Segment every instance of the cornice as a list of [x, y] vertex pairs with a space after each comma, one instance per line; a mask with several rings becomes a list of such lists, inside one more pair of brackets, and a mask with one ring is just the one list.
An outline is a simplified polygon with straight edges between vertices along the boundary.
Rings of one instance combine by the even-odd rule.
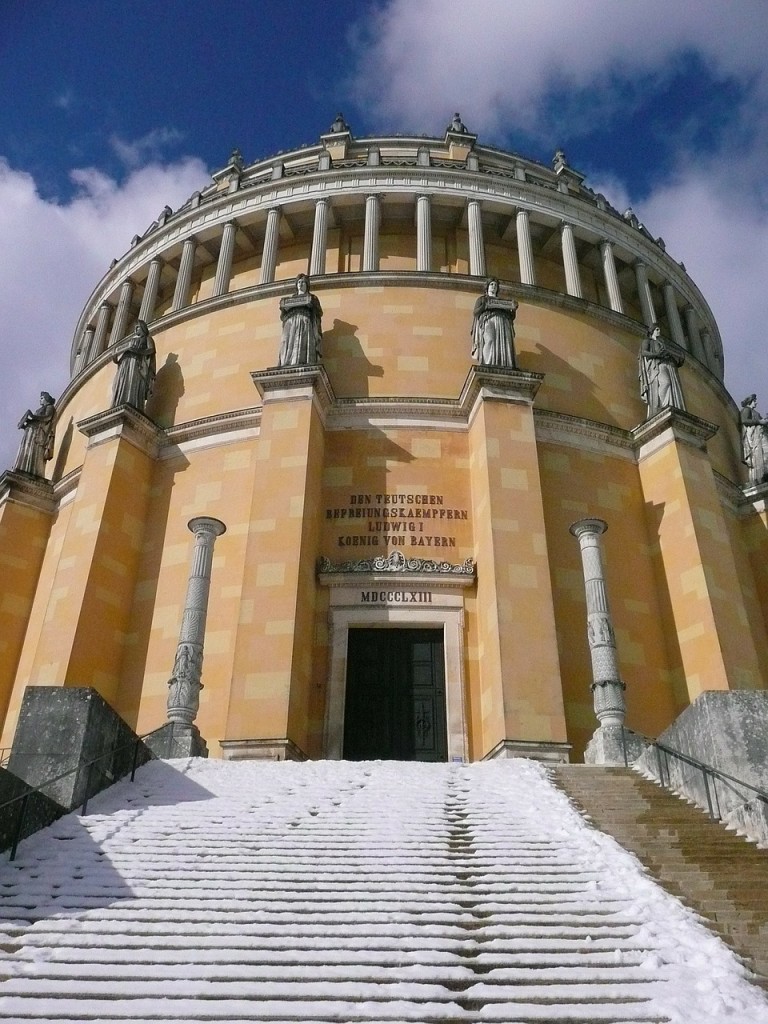
[[636, 459], [636, 448], [634, 439], [631, 431], [585, 418], [543, 409], [534, 409], [534, 424], [537, 443], [565, 445], [598, 454], [618, 457], [634, 463]]
[[706, 450], [707, 442], [719, 431], [717, 425], [676, 408], [665, 408], [651, 418], [640, 424], [631, 431], [637, 453], [638, 462], [646, 458], [673, 440], [681, 442], [701, 450]]
[[166, 438], [164, 430], [138, 410], [128, 405], [121, 405], [101, 412], [78, 422], [77, 427], [88, 438], [89, 448], [117, 438], [123, 439], [153, 458], [157, 458]]
[[56, 508], [56, 501], [52, 482], [45, 478], [35, 476], [13, 470], [6, 470], [0, 476], [0, 506], [9, 503], [21, 505], [49, 516], [53, 514]]

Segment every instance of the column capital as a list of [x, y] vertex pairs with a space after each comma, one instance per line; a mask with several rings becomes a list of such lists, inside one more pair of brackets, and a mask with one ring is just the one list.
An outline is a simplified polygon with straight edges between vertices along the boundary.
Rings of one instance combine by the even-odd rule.
[[196, 536], [200, 534], [204, 535], [207, 534], [215, 538], [226, 532], [227, 527], [223, 522], [215, 518], [206, 516], [199, 516], [191, 518], [187, 525], [189, 530]]
[[606, 532], [608, 525], [604, 520], [594, 517], [587, 517], [573, 523], [569, 528], [569, 532], [574, 536], [579, 538], [583, 535], [591, 534], [598, 536]]

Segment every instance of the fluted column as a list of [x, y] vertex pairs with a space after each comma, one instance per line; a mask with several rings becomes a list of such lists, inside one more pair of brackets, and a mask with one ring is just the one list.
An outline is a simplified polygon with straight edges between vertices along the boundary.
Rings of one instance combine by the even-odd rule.
[[316, 201], [315, 209], [314, 224], [309, 273], [310, 277], [325, 274], [326, 270], [327, 244], [327, 239], [330, 199], [322, 198]]
[[602, 519], [586, 518], [571, 524], [570, 532], [579, 540], [585, 584], [587, 612], [587, 632], [592, 666], [594, 710], [601, 726], [623, 726], [626, 708], [624, 696], [625, 685], [620, 679], [614, 633], [607, 598], [600, 537], [608, 527]]
[[219, 296], [227, 293], [229, 288], [235, 243], [238, 226], [234, 220], [224, 224], [212, 295]]
[[486, 276], [486, 267], [482, 223], [482, 213], [480, 201], [472, 198], [467, 203], [469, 247], [469, 264], [470, 274], [476, 276]]
[[115, 315], [110, 336], [110, 346], [115, 344], [123, 339], [128, 331], [128, 322], [130, 311], [130, 307], [133, 295], [133, 282], [129, 279], [122, 283]]
[[84, 329], [77, 351], [73, 368], [73, 375], [78, 374], [90, 360], [90, 353], [92, 350], [95, 327], [90, 325]]
[[698, 319], [695, 310], [692, 306], [688, 305], [683, 309], [690, 346], [690, 350], [695, 357], [701, 361], [705, 362], [702, 340], [699, 331]]
[[268, 210], [264, 244], [261, 267], [260, 284], [266, 284], [274, 281], [277, 259], [279, 239], [279, 227], [281, 216], [281, 210], [278, 206]]
[[663, 291], [665, 306], [670, 333], [672, 340], [683, 349], [687, 349], [687, 347], [676, 299], [674, 287], [670, 282], [665, 282]]
[[153, 259], [150, 263], [148, 270], [148, 274], [143, 295], [138, 318], [149, 324], [153, 320], [163, 263], [160, 259]]
[[572, 226], [566, 222], [561, 222], [561, 242], [567, 294], [581, 298], [583, 297], [577, 258], [574, 235]]
[[379, 240], [380, 218], [380, 197], [376, 193], [366, 196], [363, 254], [362, 271], [377, 271], [379, 267]]
[[172, 677], [169, 681], [168, 709], [167, 714], [169, 721], [191, 725], [195, 718], [199, 707], [204, 640], [209, 596], [213, 549], [216, 538], [225, 532], [226, 526], [218, 519], [203, 516], [191, 519], [187, 525], [194, 534], [195, 541], [182, 621]]
[[535, 268], [530, 228], [529, 212], [524, 209], [519, 209], [516, 214], [516, 224], [521, 283], [535, 286]]
[[431, 209], [430, 196], [420, 194], [417, 198], [416, 210], [417, 228], [417, 271], [431, 271], [432, 267]]
[[175, 311], [183, 308], [187, 305], [197, 243], [195, 237], [184, 240], [181, 258], [171, 310]]
[[656, 324], [657, 320], [650, 289], [646, 266], [643, 262], [638, 260], [635, 264], [635, 270], [637, 287], [642, 316], [646, 326], [650, 328]]
[[612, 243], [605, 238], [600, 244], [600, 248], [605, 284], [609, 299], [610, 308], [619, 313], [624, 312], [614, 256]]
[[97, 315], [93, 343], [93, 358], [99, 355], [106, 348], [106, 340], [110, 317], [113, 308], [109, 303], [105, 302], [100, 305]]

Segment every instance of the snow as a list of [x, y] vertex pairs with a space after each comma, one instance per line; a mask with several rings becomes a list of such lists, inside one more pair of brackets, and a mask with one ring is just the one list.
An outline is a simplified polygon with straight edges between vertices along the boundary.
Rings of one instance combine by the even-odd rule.
[[535, 762], [521, 760], [471, 765], [380, 762], [259, 763], [192, 759], [151, 764], [91, 802], [89, 816], [70, 815], [22, 844], [16, 861], [0, 866], [0, 1020], [136, 1021], [391, 1022], [670, 1022], [674, 1024], [768, 1024], [768, 1002], [731, 951], [685, 908], [651, 881], [634, 858], [587, 824]]

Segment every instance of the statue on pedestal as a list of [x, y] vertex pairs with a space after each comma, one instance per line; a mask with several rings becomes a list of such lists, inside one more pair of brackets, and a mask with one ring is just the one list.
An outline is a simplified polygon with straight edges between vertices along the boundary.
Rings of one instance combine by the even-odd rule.
[[499, 297], [499, 279], [492, 278], [487, 281], [484, 295], [476, 301], [473, 313], [472, 335], [473, 341], [471, 353], [473, 359], [481, 365], [515, 367], [514, 336], [514, 324], [518, 303], [514, 300], [504, 300]]
[[647, 418], [651, 418], [663, 409], [670, 407], [686, 410], [679, 377], [678, 368], [684, 363], [684, 355], [668, 345], [661, 337], [659, 327], [654, 325], [642, 343], [639, 355], [639, 371], [640, 393], [647, 406]]
[[147, 401], [151, 393], [156, 374], [156, 351], [154, 342], [148, 331], [147, 324], [142, 320], [137, 320], [133, 333], [126, 346], [118, 351], [113, 360], [118, 367], [113, 384], [112, 401], [112, 408], [127, 404], [143, 413]]
[[294, 295], [282, 298], [280, 302], [280, 317], [282, 324], [282, 335], [278, 366], [309, 365], [317, 364], [321, 357], [322, 329], [321, 323], [322, 309], [316, 296], [310, 293], [310, 278], [305, 274], [301, 274], [296, 278]]
[[41, 406], [34, 412], [28, 409], [21, 418], [18, 427], [24, 432], [13, 468], [16, 471], [39, 477], [45, 477], [45, 463], [52, 459], [55, 429], [55, 401], [49, 393], [43, 391], [40, 396]]
[[768, 424], [768, 419], [762, 417], [756, 409], [756, 394], [751, 394], [741, 402], [740, 421], [743, 458], [743, 462], [747, 465], [749, 473], [749, 483], [755, 485], [765, 482], [768, 472], [768, 439], [765, 428]]

